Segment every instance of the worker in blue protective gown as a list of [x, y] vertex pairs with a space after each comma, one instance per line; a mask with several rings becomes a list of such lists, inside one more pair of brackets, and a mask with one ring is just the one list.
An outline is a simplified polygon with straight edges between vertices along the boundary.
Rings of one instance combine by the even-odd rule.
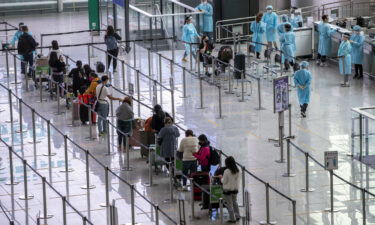
[[351, 75], [351, 53], [352, 49], [351, 44], [349, 40], [350, 34], [346, 33], [344, 34], [343, 35], [342, 40], [339, 47], [337, 57], [338, 55], [339, 60], [339, 64], [340, 72], [344, 77], [344, 82], [340, 85], [343, 87], [349, 87], [349, 75]]
[[303, 26], [303, 19], [301, 13], [299, 11], [295, 11], [299, 8], [296, 7], [293, 7], [291, 13], [290, 21], [292, 25], [294, 28], [298, 28]]
[[336, 30], [330, 28], [329, 24], [328, 23], [328, 16], [323, 14], [322, 19], [323, 21], [318, 25], [319, 39], [318, 49], [317, 64], [321, 66], [326, 66], [326, 59], [329, 54], [330, 56], [331, 50], [331, 38], [332, 34], [336, 32]]
[[277, 32], [280, 38], [281, 34], [285, 33], [285, 24], [289, 24], [291, 25], [291, 23], [289, 21], [289, 19], [287, 15], [281, 15], [281, 22], [282, 23], [278, 24], [277, 28]]
[[208, 0], [202, 0], [200, 4], [196, 7], [196, 11], [197, 10], [204, 13], [203, 15], [200, 15], [200, 19], [199, 23], [200, 29], [203, 34], [204, 35], [209, 37], [211, 41], [213, 38], [213, 8], [211, 4], [206, 1]]
[[19, 26], [18, 29], [12, 38], [10, 42], [11, 45], [14, 46], [15, 46], [16, 42], [18, 42], [19, 38], [23, 33], [22, 30], [22, 26], [23, 28], [24, 24], [22, 21], [20, 24], [19, 22]]
[[190, 16], [185, 19], [185, 23], [183, 27], [182, 38], [182, 39], [185, 43], [185, 50], [184, 55], [182, 61], [185, 62], [187, 61], [186, 57], [190, 54], [194, 54], [193, 55], [195, 59], [196, 53], [196, 46], [195, 44], [191, 44], [192, 53], [191, 51], [190, 53], [190, 44], [188, 43], [197, 43], [198, 40], [196, 39], [200, 38], [199, 34], [198, 34], [194, 25], [192, 22], [192, 17]]
[[310, 99], [310, 86], [312, 77], [311, 74], [308, 70], [309, 63], [305, 61], [304, 61], [299, 65], [301, 65], [301, 69], [294, 73], [294, 82], [297, 88], [297, 93], [302, 117], [306, 117], [306, 112]]
[[266, 13], [263, 15], [262, 22], [266, 23], [266, 37], [268, 44], [269, 47], [272, 47], [272, 42], [277, 50], [276, 35], [276, 30], [278, 22], [278, 18], [276, 13], [273, 12], [273, 7], [270, 5], [269, 4], [266, 8]]
[[363, 76], [363, 45], [365, 38], [363, 34], [361, 34], [361, 27], [357, 25], [353, 27], [354, 34], [351, 35], [350, 40], [350, 41], [352, 48], [351, 56], [352, 64], [354, 64], [355, 70], [355, 74], [353, 78], [361, 79]]
[[291, 24], [288, 23], [284, 25], [285, 27], [285, 33], [281, 34], [280, 39], [282, 55], [282, 63], [284, 63], [285, 71], [289, 71], [290, 65], [294, 67], [294, 60], [296, 48], [295, 39], [295, 35], [293, 31], [292, 32], [292, 28]]
[[252, 42], [254, 43], [250, 43], [254, 46], [255, 46], [255, 50], [257, 59], [260, 59], [260, 54], [262, 50], [263, 36], [263, 35], [265, 31], [265, 24], [261, 21], [263, 14], [261, 13], [259, 13], [256, 18], [256, 20], [251, 23], [250, 28], [251, 32], [253, 32], [252, 37]]

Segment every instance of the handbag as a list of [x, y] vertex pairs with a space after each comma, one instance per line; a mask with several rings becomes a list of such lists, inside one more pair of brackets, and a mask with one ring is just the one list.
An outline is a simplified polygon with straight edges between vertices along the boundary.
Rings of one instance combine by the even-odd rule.
[[274, 59], [276, 63], [281, 63], [282, 59], [283, 58], [279, 55], [281, 54], [275, 54], [275, 59]]
[[176, 154], [176, 158], [180, 160], [184, 159], [183, 158], [183, 152], [177, 151]]
[[270, 58], [271, 54], [271, 50], [267, 49], [264, 51], [264, 57], [266, 58]]
[[[93, 107], [95, 112], [98, 112], [99, 106], [98, 101], [98, 97], [96, 96], [92, 98], [95, 99], [92, 101], [94, 101], [93, 105], [94, 103], [94, 107]], [[104, 85], [102, 85], [101, 89], [98, 96], [100, 97], [101, 94], [104, 87]]]

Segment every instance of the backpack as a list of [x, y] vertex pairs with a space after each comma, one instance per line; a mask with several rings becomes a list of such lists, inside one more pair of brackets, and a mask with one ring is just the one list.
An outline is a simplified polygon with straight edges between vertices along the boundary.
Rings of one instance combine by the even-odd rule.
[[210, 158], [208, 160], [210, 165], [216, 166], [217, 165], [220, 163], [220, 158], [219, 154], [215, 148], [210, 146]]
[[50, 67], [57, 67], [57, 63], [59, 60], [56, 52], [52, 51], [54, 52], [51, 52], [49, 57], [49, 61], [48, 63]]
[[101, 62], [97, 62], [96, 65], [96, 72], [99, 73], [104, 73], [105, 71], [105, 65]]
[[150, 117], [145, 121], [145, 125], [144, 128], [145, 132], [151, 132], [153, 131], [152, 126], [152, 117]]
[[25, 33], [20, 36], [18, 41], [17, 48], [19, 54], [28, 54], [36, 49], [37, 44], [32, 36], [26, 33]]
[[233, 51], [231, 47], [229, 46], [222, 46], [219, 51], [219, 60], [221, 60], [225, 62], [229, 62], [233, 57]]
[[105, 43], [107, 47], [107, 50], [113, 50], [118, 48], [117, 41], [116, 37], [113, 35], [107, 35], [105, 38]]

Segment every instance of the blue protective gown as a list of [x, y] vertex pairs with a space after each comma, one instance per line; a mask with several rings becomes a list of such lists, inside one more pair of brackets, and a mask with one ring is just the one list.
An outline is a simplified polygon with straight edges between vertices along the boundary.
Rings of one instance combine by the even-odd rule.
[[321, 22], [318, 27], [319, 37], [318, 53], [323, 56], [327, 56], [330, 55], [331, 51], [331, 38], [332, 34], [336, 32], [335, 30], [331, 29], [329, 25], [327, 23]]
[[[196, 40], [199, 36], [194, 25], [191, 23], [187, 24], [186, 23], [183, 27], [183, 31], [182, 38], [183, 41], [189, 43], [196, 43]], [[190, 46], [189, 44], [185, 44], [185, 50], [188, 55], [190, 52]], [[192, 45], [192, 49], [195, 53], [196, 47], [195, 45]]]
[[352, 40], [351, 44], [352, 48], [351, 55], [352, 64], [363, 64], [363, 45], [365, 38], [363, 35], [359, 34], [353, 34], [350, 38], [350, 40]]
[[285, 59], [286, 59], [290, 62], [294, 62], [295, 53], [296, 49], [295, 36], [294, 32], [290, 31], [282, 34], [281, 34], [280, 38], [281, 48], [282, 53], [283, 51], [282, 58], [282, 62], [283, 64]]
[[299, 26], [298, 24], [299, 22], [303, 22], [302, 16], [300, 15], [295, 15], [293, 19], [290, 19], [291, 23], [294, 28], [298, 28]]
[[[263, 35], [265, 31], [265, 25], [261, 20], [258, 24], [256, 21], [253, 21], [250, 26], [250, 29], [252, 33], [253, 31], [252, 40], [253, 42], [262, 43], [263, 39]], [[262, 45], [260, 44], [254, 44], [254, 43], [251, 45], [255, 45], [255, 51], [257, 52], [261, 52], [262, 50]]]
[[213, 8], [211, 4], [209, 3], [200, 3], [196, 8], [196, 10], [203, 10], [205, 14], [201, 15], [200, 14], [200, 18], [199, 25], [202, 32], [213, 32]]
[[280, 24], [277, 26], [277, 32], [279, 36], [284, 33], [285, 33], [285, 26], [286, 24], [290, 24], [292, 28], [292, 32], [293, 31], [293, 27], [291, 23], [287, 22], [284, 22]]
[[[294, 82], [297, 88], [297, 93], [300, 106], [301, 105], [306, 104], [304, 103], [308, 104], [310, 100], [310, 86], [312, 77], [310, 72], [309, 71], [305, 69], [300, 69], [302, 70], [298, 70], [294, 75]], [[300, 88], [300, 86], [304, 86], [306, 88], [302, 89]]]
[[345, 75], [350, 75], [351, 73], [351, 53], [352, 49], [351, 45], [349, 41], [342, 41], [340, 44], [338, 52], [338, 57], [340, 57], [339, 60], [340, 74]]
[[10, 44], [14, 46], [17, 41], [18, 43], [18, 41], [20, 37], [23, 33], [22, 31], [18, 30], [14, 35], [11, 40], [10, 43]]
[[268, 42], [272, 42], [276, 41], [276, 30], [278, 22], [278, 18], [276, 13], [272, 12], [273, 13], [265, 13], [262, 18], [262, 22], [266, 23], [266, 38]]

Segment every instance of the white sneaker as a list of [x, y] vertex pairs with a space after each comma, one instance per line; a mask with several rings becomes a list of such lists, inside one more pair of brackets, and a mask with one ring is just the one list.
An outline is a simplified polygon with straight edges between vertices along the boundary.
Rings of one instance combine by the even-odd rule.
[[349, 82], [343, 82], [345, 83], [341, 83], [341, 87], [350, 87], [350, 86]]

